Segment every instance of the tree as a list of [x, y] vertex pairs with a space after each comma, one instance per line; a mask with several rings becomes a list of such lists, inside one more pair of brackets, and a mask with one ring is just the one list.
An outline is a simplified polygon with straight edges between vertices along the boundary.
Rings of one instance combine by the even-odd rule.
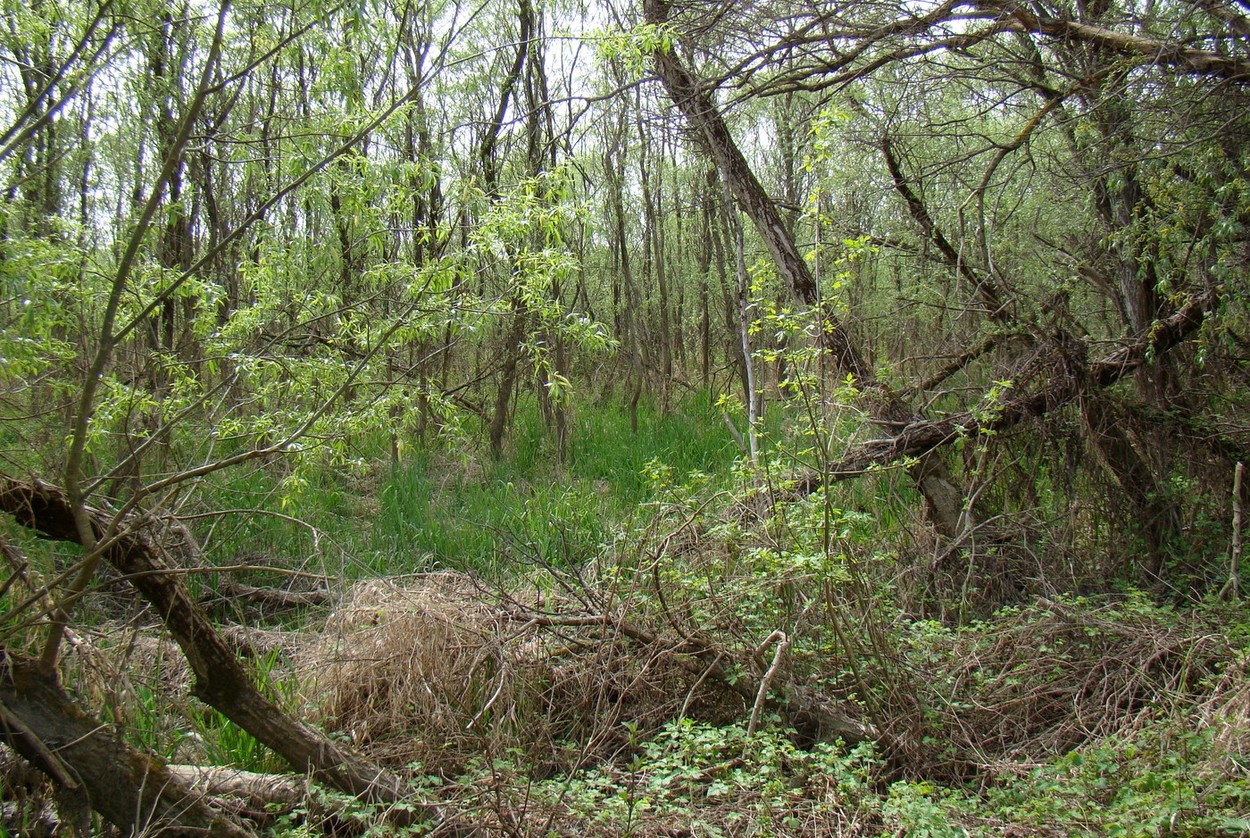
[[[763, 189], [706, 92], [663, 43], [652, 51], [656, 69], [670, 96], [707, 145], [731, 194], [764, 240], [781, 275], [797, 302], [818, 312], [820, 340], [837, 365], [860, 389], [879, 390], [876, 374], [830, 307], [823, 305], [818, 287], [775, 205]], [[960, 490], [952, 483], [947, 468], [937, 459], [926, 455], [912, 469], [934, 525], [948, 536], [957, 536], [963, 527], [964, 506]], [[871, 396], [873, 416], [889, 426], [907, 425], [916, 419], [894, 394], [884, 390]], [[647, 22], [655, 27], [667, 23], [668, 4], [656, 2], [646, 4]]]
[[[935, 448], [987, 432], [978, 443], [987, 449], [1013, 445], [996, 434], [1038, 412], [1049, 414], [1078, 402], [1088, 444], [1124, 493], [1145, 544], [1145, 575], [1158, 579], [1178, 545], [1179, 508], [1167, 487], [1198, 462], [1170, 463], [1179, 430], [1149, 433], [1130, 418], [1141, 412], [1186, 412], [1182, 381], [1198, 381], [1194, 353], [1165, 351], [1192, 336], [1207, 312], [1224, 308], [1234, 298], [1207, 265], [1228, 264], [1245, 240], [1239, 213], [1217, 195], [1243, 179], [1242, 123], [1230, 116], [1243, 96], [1244, 57], [1235, 35], [1240, 15], [1224, 5], [1194, 21], [1178, 6], [1154, 9], [1147, 18], [1111, 4], [1031, 10], [1000, 3], [944, 4], [915, 9], [883, 3], [847, 9], [823, 5], [736, 8], [655, 1], [644, 4], [645, 25], [638, 32], [671, 99], [719, 167], [797, 302], [821, 310], [823, 347], [843, 371], [868, 390], [878, 385], [880, 365], [914, 367], [920, 375], [912, 391], [961, 419], [928, 419], [907, 408], [887, 389], [870, 410], [888, 438], [866, 445], [832, 470], [839, 476], [868, 462], [923, 456], [915, 468], [932, 517], [952, 537], [966, 531], [959, 516], [975, 511], [931, 456]], [[775, 203], [739, 150], [722, 113], [760, 98], [821, 95], [809, 166], [837, 169], [839, 155], [873, 150], [878, 168], [849, 167], [846, 177], [873, 178], [886, 211], [844, 226], [843, 238], [870, 241], [885, 254], [860, 268], [868, 283], [881, 267], [915, 278], [896, 289], [922, 301], [916, 312], [942, 328], [921, 327], [912, 333], [948, 346], [949, 364], [925, 365], [909, 345], [882, 356], [864, 326], [837, 318]], [[1108, 395], [1101, 388], [1122, 378], [1107, 365], [1126, 354], [1134, 356], [1136, 394]], [[1220, 161], [1220, 186], [1203, 187], [1189, 155]], [[954, 375], [974, 385], [962, 395], [942, 390]], [[830, 178], [817, 189], [838, 197], [850, 184]], [[1046, 203], [1075, 201], [1081, 211], [1056, 215]], [[1098, 343], [1121, 339], [1125, 349], [1099, 355]], [[1109, 307], [1120, 314], [1120, 329], [1104, 318]], [[1222, 235], [1211, 236], [1216, 217], [1225, 219]]]
[[[109, 174], [83, 190], [89, 234], [69, 242], [46, 236], [57, 220], [5, 227], [3, 271], [8, 322], [20, 327], [5, 335], [4, 352], [17, 348], [19, 363], [5, 367], [5, 420], [10, 427], [32, 415], [51, 428], [65, 421], [58, 485], [0, 475], [0, 507], [17, 523], [47, 538], [77, 543], [82, 551], [67, 567], [45, 568], [47, 583], [26, 578], [20, 556], [12, 564], [30, 593], [7, 617], [3, 682], [6, 739], [123, 829], [143, 829], [145, 813], [167, 813], [173, 829], [208, 827], [219, 834], [239, 834], [239, 823], [207, 812], [163, 769], [115, 743], [79, 748], [51, 758], [39, 743], [76, 729], [104, 730], [81, 713], [56, 683], [61, 646], [81, 600], [106, 563], [148, 601], [189, 660], [198, 696], [303, 771], [352, 794], [389, 803], [409, 802], [408, 793], [391, 775], [289, 716], [252, 680], [197, 603], [150, 524], [193, 495], [198, 480], [222, 469], [293, 452], [309, 440], [340, 456], [348, 441], [327, 432], [346, 417], [361, 425], [385, 420], [385, 403], [363, 412], [350, 395], [441, 288], [450, 266], [436, 261], [417, 266], [408, 283], [364, 294], [371, 269], [344, 214], [343, 168], [358, 163], [371, 135], [412, 103], [416, 87], [364, 109], [361, 86], [345, 90], [344, 134], [303, 143], [290, 161], [269, 129], [278, 112], [278, 79], [300, 78], [293, 104], [308, 112], [317, 85], [305, 72], [302, 37], [322, 30], [328, 20], [286, 18], [273, 29], [247, 25], [262, 9], [224, 4], [203, 20], [188, 6], [118, 18], [115, 30], [135, 29], [126, 49], [106, 52], [112, 32], [92, 52], [108, 3], [87, 24], [68, 58], [45, 61], [40, 72], [93, 74], [107, 61], [109, 85], [142, 87], [150, 117], [136, 116], [136, 144], [124, 145], [123, 112], [111, 113], [113, 156], [83, 165]], [[332, 183], [329, 224], [340, 233], [338, 288], [326, 294], [304, 285], [303, 304], [280, 284], [291, 266], [276, 255], [292, 239], [306, 256], [314, 251], [308, 235], [324, 228], [315, 186]], [[30, 166], [67, 125], [44, 117], [55, 96], [72, 94], [31, 82], [25, 110], [12, 123], [9, 183], [28, 182]], [[257, 174], [249, 159], [203, 157], [192, 148], [205, 135], [226, 149], [231, 132], [250, 133], [252, 115], [268, 113], [258, 144], [273, 148]], [[19, 221], [32, 205], [58, 212], [62, 169], [50, 159], [41, 171], [51, 192], [8, 191], [4, 217]], [[256, 235], [244, 276], [209, 269], [249, 235]], [[37, 660], [25, 660], [15, 649], [32, 627], [46, 633]], [[37, 381], [51, 376], [62, 413], [39, 409]], [[92, 202], [98, 193], [124, 212], [116, 228], [106, 224]], [[229, 226], [221, 209], [243, 183], [245, 211]], [[51, 15], [48, 44], [67, 44], [60, 26], [79, 27], [80, 20]], [[257, 234], [262, 220], [272, 222], [285, 213], [287, 242]], [[398, 304], [381, 323], [367, 324], [362, 311], [380, 302]], [[39, 462], [10, 447], [7, 459], [19, 469]], [[64, 339], [32, 346], [30, 327]], [[159, 445], [171, 449], [154, 464], [145, 456]], [[417, 805], [416, 817], [440, 817], [437, 810]], [[50, 276], [39, 267], [56, 262], [63, 270]], [[246, 98], [249, 90], [269, 99], [268, 106]], [[111, 247], [94, 247], [94, 238], [112, 236]], [[269, 88], [259, 82], [266, 65], [272, 68]], [[108, 761], [120, 760], [125, 772], [114, 774]], [[201, 316], [218, 299], [217, 317]], [[72, 299], [58, 282], [77, 286]]]
[[[1105, 584], [1109, 576], [1176, 590], [1206, 585], [1197, 532], [1218, 540], [1229, 474], [1247, 452], [1245, 259], [1250, 250], [1247, 16], [1233, 3], [1005, 2], [728, 3], [712, 0], [587, 7], [551, 0], [346, 3], [324, 8], [248, 0], [212, 5], [124, 0], [7, 4], [0, 70], [0, 532], [10, 570], [0, 585], [0, 714], [7, 740], [77, 794], [72, 761], [107, 818], [150, 800], [175, 820], [188, 791], [116, 736], [70, 755], [39, 746], [42, 737], [92, 729], [100, 720], [74, 709], [72, 684], [59, 684], [63, 649], [105, 578], [122, 577], [186, 652], [200, 697], [322, 781], [387, 802], [408, 801], [405, 787], [349, 750], [289, 715], [243, 668], [193, 593], [224, 555], [197, 549], [180, 512], [214, 521], [298, 513], [321, 480], [367, 486], [380, 462], [408, 468], [410, 451], [456, 445], [506, 456], [519, 408], [543, 418], [554, 471], [567, 468], [576, 426], [570, 393], [621, 394], [637, 432], [645, 398], [668, 410], [684, 390], [741, 393], [752, 434], [740, 441], [774, 502], [812, 491], [832, 510], [836, 483], [877, 471], [907, 473], [937, 537], [917, 527], [924, 571], [938, 577], [959, 561], [961, 591], [989, 579], [1012, 591]], [[273, 500], [223, 509], [212, 481], [252, 468], [272, 482]], [[1100, 557], [1057, 583], [1059, 559], [995, 564], [1043, 544]], [[212, 808], [188, 808], [182, 826], [227, 831], [247, 828]], [[763, 415], [801, 453], [788, 462], [761, 429]], [[622, 30], [577, 43], [563, 34], [607, 21]], [[108, 759], [130, 766], [123, 781], [94, 769]], [[122, 809], [101, 805], [122, 784], [132, 791]], [[592, 68], [580, 57], [593, 40], [601, 60]]]

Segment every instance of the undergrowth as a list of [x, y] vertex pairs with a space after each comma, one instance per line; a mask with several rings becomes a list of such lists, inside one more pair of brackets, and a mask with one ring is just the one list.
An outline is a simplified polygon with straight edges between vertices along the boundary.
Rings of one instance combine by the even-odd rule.
[[[331, 632], [336, 657], [315, 691], [336, 697], [326, 724], [355, 732], [366, 752], [407, 771], [471, 821], [505, 834], [871, 836], [1052, 835], [1224, 835], [1250, 829], [1249, 613], [1244, 606], [1210, 602], [1162, 606], [1138, 589], [1094, 596], [1033, 597], [971, 622], [937, 621], [900, 610], [900, 556], [882, 549], [863, 513], [841, 507], [852, 497], [815, 496], [786, 504], [709, 489], [705, 482], [651, 469], [656, 488], [650, 514], [590, 565], [543, 568], [556, 579], [541, 592], [476, 588], [466, 576], [424, 577], [416, 587], [369, 594], [341, 613]], [[792, 726], [796, 701], [812, 690], [872, 724], [871, 744], [849, 747], [836, 736]], [[761, 682], [773, 651], [768, 634], [786, 636], [774, 680]], [[766, 691], [760, 726], [750, 731], [751, 697]], [[569, 615], [573, 621], [542, 628], [534, 615]]]
[[383, 478], [368, 545], [379, 572], [399, 573], [441, 568], [469, 571], [497, 578], [549, 566], [572, 567], [596, 557], [611, 532], [636, 514], [638, 506], [652, 499], [655, 488], [652, 472], [658, 467], [677, 473], [728, 473], [735, 455], [730, 436], [704, 398], [684, 402], [677, 410], [663, 413], [646, 404], [640, 405], [638, 433], [631, 432], [628, 412], [618, 408], [593, 405], [581, 406], [574, 418], [569, 451], [561, 462], [535, 405], [525, 405], [515, 420], [507, 456], [499, 461], [464, 454], [422, 453], [406, 459]]
[[[346, 461], [305, 466], [281, 458], [208, 475], [181, 506], [180, 518], [194, 529], [209, 565], [252, 567], [236, 577], [251, 584], [289, 584], [292, 571], [348, 580], [442, 569], [462, 570], [496, 578], [528, 573], [534, 566], [572, 566], [592, 559], [612, 532], [635, 516], [655, 491], [653, 469], [727, 475], [737, 452], [718, 412], [706, 396], [693, 396], [662, 412], [644, 400], [639, 406], [637, 434], [631, 431], [628, 411], [616, 405], [580, 404], [571, 419], [570, 444], [561, 459], [535, 402], [523, 399], [513, 420], [503, 458], [492, 460], [482, 446], [455, 440], [406, 453], [400, 461], [387, 464], [388, 439], [356, 438]], [[215, 588], [213, 576], [190, 577], [197, 592]]]
[[[414, 791], [491, 834], [617, 836], [1204, 836], [1250, 834], [1250, 612], [1243, 603], [1169, 599], [1127, 585], [1096, 595], [1061, 594], [1040, 557], [1028, 585], [996, 585], [995, 573], [1018, 570], [999, 521], [993, 542], [929, 554], [900, 471], [880, 471], [852, 484], [804, 494], [767, 455], [758, 467], [737, 463], [716, 407], [695, 400], [666, 415], [643, 407], [636, 438], [623, 411], [579, 407], [570, 449], [557, 458], [536, 409], [522, 404], [503, 460], [433, 449], [373, 471], [326, 469], [287, 493], [280, 466], [215, 475], [194, 502], [214, 515], [187, 513], [209, 563], [248, 565], [247, 580], [292, 582], [291, 570], [319, 574], [335, 595], [333, 613], [285, 618], [300, 631], [248, 629], [249, 665], [279, 703], [407, 778]], [[192, 700], [185, 667], [167, 641], [152, 641], [124, 614], [75, 644], [66, 680], [140, 746], [164, 758], [276, 773], [282, 766], [253, 738]], [[385, 833], [386, 811], [320, 789], [267, 827], [275, 835], [312, 837], [325, 829]], [[858, 744], [825, 725], [831, 709], [863, 723]], [[776, 428], [776, 444], [805, 444]], [[214, 577], [191, 577], [207, 593]], [[789, 462], [819, 456], [799, 449]]]

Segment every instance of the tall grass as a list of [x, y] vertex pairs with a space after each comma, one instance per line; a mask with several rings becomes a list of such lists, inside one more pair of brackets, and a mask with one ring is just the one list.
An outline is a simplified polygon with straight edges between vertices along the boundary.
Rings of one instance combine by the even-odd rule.
[[[205, 536], [214, 562], [273, 561], [347, 577], [407, 573], [446, 567], [499, 577], [537, 565], [574, 566], [593, 558], [614, 531], [656, 497], [655, 474], [660, 471], [682, 481], [690, 474], [709, 474], [713, 482], [729, 480], [739, 453], [717, 405], [705, 395], [695, 395], [664, 412], [645, 400], [638, 407], [636, 432], [626, 406], [612, 404], [579, 403], [573, 413], [568, 447], [561, 459], [534, 400], [521, 402], [500, 460], [464, 446], [419, 450], [371, 477], [336, 473], [332, 468], [312, 473], [294, 498], [280, 489], [281, 471], [272, 466], [217, 475], [201, 489], [200, 507], [210, 510], [250, 510], [195, 525]], [[793, 417], [779, 404], [768, 415], [765, 429], [769, 447], [780, 446], [774, 459], [783, 473], [797, 467], [782, 450], [796, 445]], [[851, 484], [838, 504], [886, 513], [880, 488]]]
[[594, 557], [610, 531], [652, 496], [649, 463], [661, 462], [675, 473], [701, 472], [727, 474], [736, 454], [732, 439], [707, 399], [692, 399], [675, 411], [662, 413], [647, 405], [640, 405], [637, 432], [632, 432], [627, 410], [614, 406], [585, 405], [578, 408], [565, 461], [561, 462], [534, 404], [523, 404], [516, 417], [505, 456], [497, 461], [437, 453], [419, 453], [391, 471], [381, 486], [378, 512], [372, 523], [371, 547], [381, 573], [446, 567], [496, 575], [535, 565], [570, 566]]
[[639, 404], [637, 433], [631, 432], [629, 412], [618, 408], [593, 408], [582, 411], [578, 418], [570, 456], [569, 470], [577, 479], [595, 481], [621, 504], [634, 505], [649, 500], [654, 487], [648, 475], [648, 464], [657, 460], [678, 474], [697, 472], [722, 475], [730, 468], [738, 452], [717, 408], [705, 395], [700, 394], [682, 403], [676, 411], [660, 412], [652, 404]]
[[[395, 466], [381, 465], [386, 445], [377, 444], [368, 459], [378, 464], [369, 475], [330, 468], [302, 470], [299, 490], [292, 494], [282, 482], [291, 464], [279, 462], [212, 475], [200, 484], [193, 507], [202, 513], [192, 524], [213, 565], [261, 564], [312, 571], [345, 578], [451, 568], [496, 576], [519, 572], [534, 565], [572, 566], [591, 559], [614, 530], [655, 497], [655, 465], [680, 478], [693, 472], [728, 477], [738, 452], [717, 407], [705, 396], [695, 396], [665, 412], [644, 401], [638, 408], [638, 430], [633, 432], [627, 407], [614, 404], [578, 404], [571, 418], [569, 444], [561, 459], [534, 399], [521, 401], [500, 460], [464, 445], [415, 451]], [[211, 588], [215, 580], [206, 576], [195, 584]], [[255, 584], [278, 581], [252, 576]]]

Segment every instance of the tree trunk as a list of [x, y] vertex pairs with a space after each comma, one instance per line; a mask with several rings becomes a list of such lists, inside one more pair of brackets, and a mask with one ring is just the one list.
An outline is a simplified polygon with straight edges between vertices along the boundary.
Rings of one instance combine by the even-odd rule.
[[659, 193], [663, 186], [653, 184], [652, 169], [648, 152], [652, 144], [652, 138], [646, 129], [640, 113], [637, 124], [640, 148], [639, 167], [644, 223], [644, 275], [649, 278], [653, 271], [658, 295], [658, 327], [653, 333], [658, 354], [662, 406], [666, 408], [673, 373], [669, 308], [668, 280], [664, 258], [663, 225]]
[[710, 388], [711, 384], [711, 321], [709, 289], [712, 279], [712, 265], [714, 256], [712, 238], [712, 229], [713, 209], [715, 205], [711, 190], [715, 185], [715, 171], [709, 171], [708, 185], [702, 193], [699, 201], [700, 213], [700, 246], [698, 252], [698, 262], [697, 273], [699, 285], [698, 292], [699, 318], [699, 355], [702, 387]]
[[0, 738], [57, 783], [60, 800], [59, 811], [63, 826], [72, 823], [84, 836], [88, 805], [124, 833], [139, 835], [251, 836], [253, 832], [207, 805], [203, 797], [174, 776], [160, 762], [128, 746], [115, 728], [87, 715], [54, 679], [41, 675], [35, 662], [21, 659], [0, 650]]
[[1121, 425], [1122, 420], [1103, 394], [1091, 393], [1080, 401], [1087, 436], [1091, 445], [1130, 501], [1134, 517], [1140, 525], [1147, 558], [1146, 571], [1151, 580], [1160, 578], [1172, 543], [1176, 537], [1177, 513], [1159, 485], [1149, 464], [1137, 451]]
[[[988, 432], [1001, 433], [1020, 424], [1066, 407], [1089, 392], [1109, 387], [1135, 371], [1149, 359], [1157, 358], [1182, 343], [1199, 329], [1217, 298], [1213, 293], [1194, 296], [1170, 316], [1157, 322], [1151, 331], [1099, 360], [1050, 379], [1033, 391], [1005, 399], [989, 420], [969, 412], [938, 420], [916, 421], [887, 437], [863, 442], [853, 448], [839, 461], [826, 466], [824, 473], [810, 476], [795, 488], [800, 493], [813, 491], [830, 482], [855, 478], [874, 468], [913, 458], [922, 458], [951, 442]], [[1050, 355], [1039, 355], [1021, 371], [1020, 378], [1027, 381], [1041, 370], [1052, 369], [1055, 358]]]
[[737, 294], [738, 331], [745, 381], [744, 402], [747, 413], [747, 438], [749, 455], [752, 466], [759, 466], [758, 424], [760, 415], [761, 390], [756, 379], [754, 359], [750, 341], [751, 316], [750, 311], [750, 285], [745, 260], [745, 250], [743, 230], [735, 210], [729, 208], [726, 216], [730, 226], [738, 281]]
[[[716, 163], [729, 192], [755, 226], [770, 252], [779, 273], [798, 302], [817, 311], [821, 320], [821, 343], [841, 370], [853, 376], [858, 388], [871, 391], [869, 408], [873, 417], [889, 428], [902, 428], [920, 418], [877, 382], [874, 370], [852, 341], [844, 325], [822, 301], [817, 285], [774, 203], [765, 192], [733, 138], [710, 96], [670, 51], [660, 48], [651, 55], [656, 71], [674, 103], [699, 135]], [[969, 522], [961, 491], [954, 483], [944, 462], [927, 458], [910, 471], [924, 497], [931, 523], [943, 536], [956, 537]], [[647, 22], [658, 25], [667, 22], [669, 7], [667, 0], [643, 0]]]
[[[181, 581], [181, 576], [168, 564], [160, 547], [133, 525], [99, 545], [104, 557], [152, 606], [182, 650], [194, 675], [193, 693], [286, 760], [296, 772], [305, 772], [339, 790], [382, 804], [404, 804], [401, 812], [415, 820], [439, 820], [443, 816], [437, 805], [414, 804], [398, 778], [321, 733], [289, 717], [250, 680], [232, 648], [219, 633]], [[0, 508], [22, 525], [50, 539], [80, 543], [73, 510], [63, 491], [40, 481], [25, 483], [0, 474]], [[110, 533], [109, 517], [98, 510], [86, 509], [98, 540]], [[468, 834], [447, 823], [448, 834]]]

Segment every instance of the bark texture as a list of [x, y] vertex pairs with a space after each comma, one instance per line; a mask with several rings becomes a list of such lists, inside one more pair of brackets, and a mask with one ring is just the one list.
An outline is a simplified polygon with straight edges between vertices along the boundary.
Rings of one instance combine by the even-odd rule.
[[[56, 782], [61, 796], [61, 820], [80, 820], [88, 805], [125, 833], [170, 836], [217, 836], [235, 838], [255, 835], [250, 829], [208, 806], [203, 795], [194, 791], [159, 762], [126, 745], [115, 728], [87, 715], [55, 680], [41, 675], [35, 663], [0, 652], [0, 738]], [[82, 804], [75, 815], [75, 802]]]

